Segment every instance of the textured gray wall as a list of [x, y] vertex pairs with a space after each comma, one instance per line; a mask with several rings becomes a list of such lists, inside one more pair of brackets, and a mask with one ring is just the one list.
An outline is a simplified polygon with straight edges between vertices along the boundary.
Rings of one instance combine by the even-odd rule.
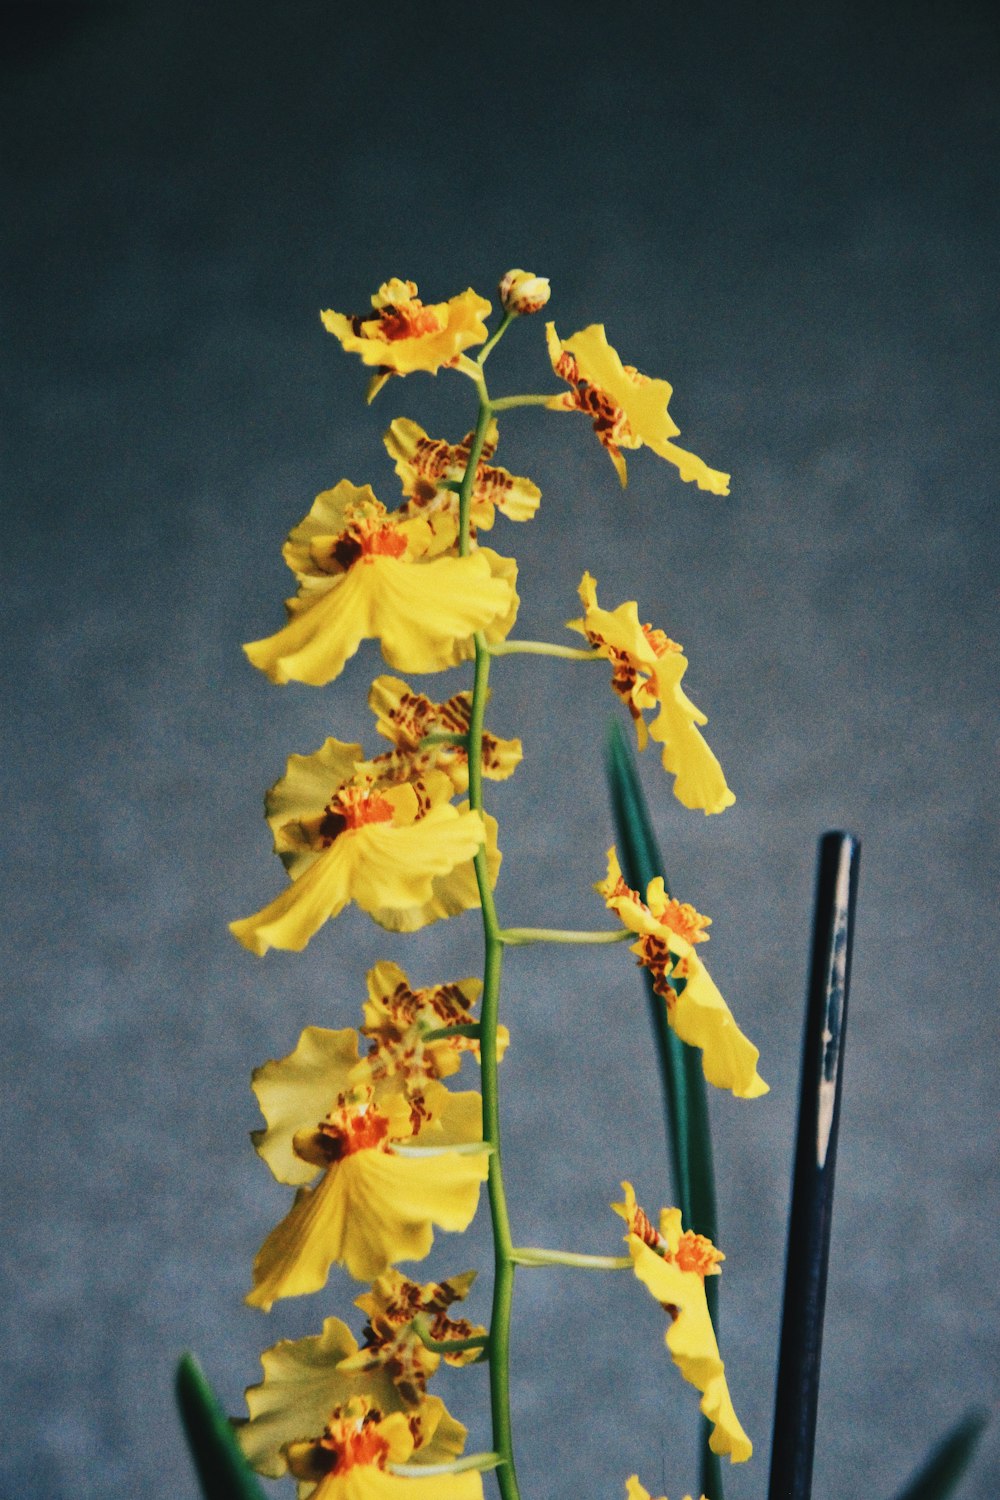
[[[688, 646], [691, 687], [740, 800], [717, 820], [682, 812], [651, 760], [643, 772], [675, 890], [715, 917], [710, 968], [761, 1051], [767, 1101], [713, 1100], [722, 1210], [723, 1342], [733, 1394], [759, 1455], [728, 1480], [732, 1500], [764, 1494], [815, 838], [827, 826], [851, 826], [864, 842], [816, 1474], [817, 1497], [865, 1500], [891, 1495], [926, 1444], [969, 1405], [996, 1400], [996, 995], [987, 937], [993, 838], [989, 720], [997, 327], [996, 35], [991, 6], [908, 4], [566, 3], [475, 19], [468, 5], [280, 5], [254, 20], [242, 4], [55, 6], [4, 14], [11, 52], [3, 66], [5, 488], [4, 533], [7, 998], [4, 1023], [3, 1495], [87, 1500], [195, 1494], [168, 1390], [177, 1352], [191, 1344], [234, 1411], [264, 1344], [345, 1311], [355, 1289], [335, 1273], [329, 1293], [261, 1316], [241, 1306], [251, 1255], [286, 1201], [249, 1148], [251, 1066], [289, 1049], [303, 1023], [354, 1024], [367, 963], [393, 956], [423, 983], [475, 971], [480, 950], [474, 915], [396, 939], [349, 912], [298, 957], [250, 958], [224, 929], [278, 889], [257, 800], [290, 751], [368, 733], [364, 693], [381, 660], [367, 648], [329, 691], [271, 687], [245, 664], [238, 645], [275, 627], [286, 581], [277, 546], [317, 491], [345, 475], [395, 493], [378, 435], [396, 413], [457, 435], [459, 382], [413, 377], [363, 407], [361, 372], [319, 328], [319, 307], [357, 308], [384, 275], [412, 276], [432, 298], [472, 284], [485, 293], [511, 263], [551, 275], [560, 330], [603, 318], [625, 358], [676, 383], [673, 408], [691, 448], [735, 476], [730, 500], [698, 495], [641, 453], [624, 496], [583, 420], [517, 412], [504, 424], [503, 460], [544, 488], [537, 523], [495, 535], [522, 558], [522, 635], [559, 634], [584, 566]], [[614, 1249], [619, 1227], [605, 1208], [626, 1171], [652, 1204], [670, 1194], [640, 987], [621, 950], [510, 957], [505, 1127], [516, 1234], [523, 1241]], [[527, 1497], [619, 1497], [632, 1469], [676, 1500], [695, 1485], [691, 1394], [668, 1364], [655, 1311], [633, 1283], [556, 1271], [523, 1274], [516, 1301], [515, 1403]], [[591, 893], [610, 833], [596, 743], [610, 702], [600, 671], [507, 661], [495, 668], [494, 723], [526, 738], [527, 763], [491, 800], [505, 827], [500, 906], [507, 921], [602, 922]], [[519, 328], [496, 357], [498, 389], [547, 381], [538, 328]], [[448, 1382], [453, 1406], [486, 1444], [482, 1372]], [[488, 1266], [484, 1213], [467, 1243], [445, 1242], [429, 1269]], [[997, 1492], [997, 1435], [990, 1434], [966, 1494]]]

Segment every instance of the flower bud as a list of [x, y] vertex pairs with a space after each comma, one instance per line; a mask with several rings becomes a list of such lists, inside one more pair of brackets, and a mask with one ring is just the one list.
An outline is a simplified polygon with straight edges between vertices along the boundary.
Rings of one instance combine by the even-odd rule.
[[506, 312], [513, 315], [529, 315], [537, 312], [549, 302], [550, 290], [549, 278], [536, 276], [532, 273], [513, 268], [504, 275], [498, 289], [502, 305]]

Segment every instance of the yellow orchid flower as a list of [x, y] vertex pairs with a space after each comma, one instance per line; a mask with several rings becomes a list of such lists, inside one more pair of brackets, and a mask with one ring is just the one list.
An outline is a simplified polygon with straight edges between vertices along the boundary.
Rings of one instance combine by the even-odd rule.
[[[626, 1500], [654, 1500], [650, 1494], [640, 1482], [637, 1475], [632, 1475], [626, 1481]], [[683, 1500], [691, 1500], [691, 1496], [686, 1496]], [[702, 1495], [699, 1500], [706, 1500], [706, 1496]], [[664, 1495], [659, 1500], [667, 1500]]]
[[230, 924], [230, 930], [245, 947], [260, 955], [272, 947], [300, 951], [327, 919], [335, 916], [352, 900], [388, 929], [411, 931], [479, 904], [479, 894], [471, 861], [485, 840], [492, 881], [499, 868], [495, 821], [467, 808], [450, 805], [453, 783], [443, 772], [433, 770], [389, 786], [370, 774], [361, 758], [361, 746], [330, 739], [315, 754], [289, 756], [286, 774], [270, 789], [265, 804], [275, 843], [293, 883], [257, 914]]
[[470, 288], [440, 304], [424, 304], [417, 296], [417, 285], [411, 281], [391, 278], [371, 297], [372, 314], [367, 317], [349, 316], [327, 309], [320, 314], [324, 327], [338, 339], [346, 352], [357, 353], [365, 365], [377, 367], [368, 392], [369, 403], [389, 377], [421, 371], [434, 374], [442, 367], [458, 365], [463, 351], [485, 341], [488, 331], [483, 320], [491, 313], [491, 304]]
[[[384, 1414], [402, 1410], [410, 1419], [416, 1445], [412, 1462], [429, 1464], [450, 1462], [464, 1451], [467, 1429], [450, 1414], [441, 1399], [426, 1394], [426, 1381], [412, 1400], [404, 1396], [399, 1382], [394, 1380], [387, 1364], [369, 1361], [357, 1366], [358, 1344], [347, 1325], [333, 1316], [324, 1321], [321, 1334], [295, 1340], [283, 1339], [261, 1355], [264, 1380], [246, 1390], [249, 1418], [236, 1425], [237, 1436], [246, 1458], [258, 1472], [270, 1478], [281, 1478], [287, 1471], [286, 1445], [297, 1440], [320, 1438], [333, 1411], [353, 1398], [366, 1397]], [[440, 1357], [424, 1349], [434, 1368]]]
[[631, 1183], [622, 1182], [626, 1200], [611, 1206], [627, 1223], [626, 1241], [636, 1275], [671, 1317], [665, 1336], [666, 1345], [685, 1379], [702, 1393], [700, 1409], [713, 1426], [709, 1444], [714, 1453], [728, 1455], [733, 1463], [746, 1461], [752, 1455], [752, 1444], [739, 1423], [732, 1404], [706, 1298], [704, 1282], [707, 1275], [717, 1275], [723, 1256], [706, 1237], [681, 1229], [681, 1214], [677, 1208], [663, 1209], [658, 1231], [637, 1203]]
[[516, 563], [482, 547], [466, 557], [432, 555], [435, 535], [425, 519], [389, 513], [370, 489], [344, 481], [317, 496], [308, 515], [289, 535], [282, 554], [298, 581], [298, 593], [285, 602], [290, 619], [279, 632], [243, 647], [250, 661], [277, 684], [295, 680], [321, 687], [337, 676], [364, 639], [379, 639], [385, 661], [399, 669], [420, 672], [441, 671], [472, 655], [474, 632], [483, 629], [490, 640], [501, 640], [511, 629], [517, 614]]
[[[687, 697], [680, 684], [689, 664], [680, 646], [661, 631], [639, 623], [636, 601], [627, 601], [611, 612], [598, 607], [596, 580], [586, 571], [577, 590], [584, 607], [584, 617], [566, 622], [568, 627], [584, 635], [593, 647], [607, 657], [613, 667], [612, 688], [625, 703], [634, 722], [640, 751], [644, 750], [650, 736], [663, 746], [661, 760], [665, 771], [674, 776], [674, 794], [683, 806], [715, 815], [736, 802], [720, 764], [696, 726], [707, 724], [707, 717]], [[659, 709], [647, 727], [643, 712]]]
[[[422, 1092], [417, 1120], [404, 1097], [353, 1084], [358, 1061], [356, 1032], [306, 1028], [292, 1053], [255, 1071], [253, 1084], [267, 1127], [254, 1133], [255, 1147], [277, 1179], [299, 1189], [290, 1212], [266, 1239], [254, 1262], [252, 1290], [246, 1301], [267, 1310], [276, 1299], [320, 1290], [334, 1261], [357, 1279], [371, 1281], [398, 1261], [425, 1257], [433, 1241], [432, 1224], [451, 1231], [465, 1230], [476, 1212], [480, 1184], [488, 1173], [488, 1152], [461, 1150], [482, 1141], [481, 1098], [475, 1092], [455, 1093], [430, 1080]], [[436, 1148], [434, 1155], [397, 1154], [397, 1146]]]
[[[431, 520], [448, 517], [448, 526], [440, 528], [442, 538], [451, 533], [451, 546], [458, 534], [458, 497], [454, 489], [441, 487], [458, 483], [465, 475], [473, 439], [471, 431], [458, 445], [430, 438], [417, 423], [404, 417], [394, 420], [384, 438], [407, 500], [400, 514]], [[492, 529], [497, 509], [511, 521], [528, 521], [536, 514], [542, 493], [528, 478], [511, 475], [506, 469], [488, 464], [499, 441], [497, 422], [491, 419], [474, 479], [470, 507], [470, 535], [474, 540], [477, 531]]]
[[[482, 987], [480, 979], [471, 978], [455, 983], [412, 989], [404, 971], [395, 963], [380, 960], [367, 974], [368, 998], [364, 1005], [364, 1023], [360, 1033], [371, 1042], [370, 1051], [352, 1076], [355, 1081], [370, 1080], [385, 1090], [402, 1091], [406, 1098], [419, 1097], [429, 1081], [454, 1075], [460, 1068], [462, 1054], [469, 1052], [479, 1059], [479, 1039], [462, 1035], [428, 1039], [429, 1033], [472, 1022], [472, 1011]], [[510, 1038], [507, 1028], [500, 1025], [497, 1037], [498, 1057], [502, 1057]]]
[[375, 1280], [370, 1291], [355, 1298], [355, 1305], [368, 1315], [364, 1347], [341, 1361], [339, 1368], [343, 1373], [369, 1373], [390, 1379], [401, 1400], [416, 1407], [426, 1399], [427, 1383], [442, 1361], [459, 1367], [481, 1357], [479, 1348], [439, 1353], [427, 1348], [414, 1328], [416, 1318], [425, 1318], [430, 1336], [436, 1340], [461, 1340], [486, 1335], [486, 1329], [465, 1319], [452, 1319], [448, 1310], [455, 1301], [465, 1299], [477, 1273], [468, 1272], [439, 1283], [420, 1285], [391, 1269]]
[[683, 481], [695, 481], [699, 488], [720, 495], [729, 494], [729, 475], [711, 469], [700, 459], [670, 441], [681, 431], [666, 410], [673, 390], [667, 381], [647, 377], [631, 366], [623, 364], [615, 349], [608, 343], [603, 325], [593, 324], [561, 342], [552, 323], [545, 325], [549, 354], [554, 372], [572, 387], [571, 391], [548, 402], [550, 409], [581, 410], [592, 418], [594, 431], [611, 458], [623, 488], [627, 481], [627, 468], [621, 450], [645, 446], [676, 466]]
[[333, 1409], [320, 1436], [285, 1443], [288, 1470], [303, 1484], [314, 1487], [299, 1492], [313, 1500], [483, 1500], [482, 1476], [476, 1471], [420, 1477], [391, 1473], [388, 1465], [408, 1463], [414, 1452], [413, 1418], [399, 1411], [384, 1416], [379, 1408], [364, 1397], [356, 1397]]
[[686, 1044], [702, 1049], [702, 1067], [707, 1081], [742, 1098], [756, 1098], [769, 1091], [756, 1069], [759, 1051], [738, 1028], [729, 1009], [696, 952], [694, 945], [707, 940], [706, 926], [711, 922], [686, 903], [681, 903], [667, 896], [661, 876], [648, 883], [646, 901], [623, 880], [615, 848], [608, 850], [607, 877], [594, 887], [625, 927], [637, 934], [638, 940], [630, 949], [652, 976], [654, 990], [665, 1000], [669, 1025]]
[[[394, 764], [410, 765], [438, 769], [448, 774], [456, 791], [465, 791], [468, 786], [468, 749], [463, 745], [440, 743], [424, 746], [423, 742], [428, 736], [445, 734], [468, 736], [473, 696], [470, 691], [459, 692], [440, 704], [415, 691], [399, 678], [380, 676], [372, 684], [367, 702], [376, 716], [376, 730], [392, 743], [394, 750], [369, 762], [379, 775], [387, 775]], [[520, 739], [504, 739], [485, 731], [482, 737], [482, 772], [490, 780], [508, 779], [522, 759], [522, 745]]]

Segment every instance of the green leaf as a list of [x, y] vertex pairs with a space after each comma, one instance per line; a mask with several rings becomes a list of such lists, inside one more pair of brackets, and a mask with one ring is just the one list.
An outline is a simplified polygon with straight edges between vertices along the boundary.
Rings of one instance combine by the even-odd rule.
[[194, 1355], [185, 1353], [179, 1362], [176, 1375], [175, 1389], [182, 1422], [205, 1500], [266, 1500], [265, 1494], [242, 1452], [229, 1421]]
[[897, 1500], [944, 1500], [953, 1492], [972, 1458], [976, 1447], [988, 1421], [986, 1412], [973, 1409], [943, 1438], [908, 1484], [897, 1496]]
[[[648, 972], [645, 977], [649, 1011], [663, 1087], [667, 1138], [675, 1193], [685, 1226], [717, 1242], [717, 1219], [712, 1150], [706, 1088], [699, 1051], [682, 1043], [669, 1027], [665, 1003], [655, 992]], [[617, 837], [620, 866], [629, 885], [644, 895], [649, 882], [660, 874], [669, 888], [635, 763], [616, 719], [609, 723], [604, 755]], [[702, 1492], [711, 1500], [722, 1500], [721, 1468], [718, 1457], [707, 1447], [708, 1423], [702, 1422]], [[713, 1322], [718, 1331], [717, 1277], [706, 1280], [706, 1293]]]

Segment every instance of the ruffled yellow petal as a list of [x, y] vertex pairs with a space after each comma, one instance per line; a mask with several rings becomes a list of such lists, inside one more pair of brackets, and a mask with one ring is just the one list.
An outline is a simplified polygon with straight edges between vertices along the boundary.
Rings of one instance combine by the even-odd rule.
[[649, 735], [663, 746], [661, 757], [664, 770], [675, 777], [674, 794], [684, 807], [701, 810], [708, 814], [716, 814], [735, 803], [735, 796], [728, 786], [721, 765], [696, 726], [707, 722], [707, 718], [691, 701], [679, 686], [688, 665], [687, 659], [679, 653], [668, 653], [657, 662], [653, 677], [660, 711], [649, 725]]
[[[412, 932], [443, 918], [451, 917], [480, 906], [480, 895], [474, 867], [470, 856], [465, 863], [457, 862], [448, 873], [432, 879], [430, 896], [420, 904], [408, 907], [381, 906], [370, 911], [374, 920], [389, 931]], [[497, 843], [497, 822], [490, 814], [484, 813], [486, 861], [491, 888], [495, 887], [502, 859]], [[468, 804], [464, 803], [454, 810], [464, 816], [468, 814]]]
[[330, 576], [323, 592], [311, 592], [294, 602], [288, 624], [272, 636], [243, 647], [249, 660], [277, 684], [295, 680], [321, 687], [337, 676], [364, 639], [380, 639], [384, 658], [395, 669], [431, 673], [455, 665], [472, 653], [471, 638], [478, 629], [486, 630], [491, 639], [502, 639], [517, 617], [516, 564], [500, 570], [481, 548], [467, 557], [439, 557], [416, 563], [390, 556], [373, 556], [353, 565], [347, 572]]
[[623, 487], [628, 479], [622, 449], [636, 449], [644, 445], [677, 467], [682, 479], [695, 482], [699, 488], [723, 495], [728, 493], [729, 475], [710, 469], [703, 461], [670, 441], [680, 432], [667, 410], [673, 387], [666, 381], [647, 377], [631, 366], [625, 366], [607, 339], [603, 325], [592, 324], [564, 341], [560, 340], [552, 323], [546, 325], [548, 349], [554, 372], [571, 386], [571, 391], [548, 402], [552, 409], [581, 410], [592, 418], [594, 430], [613, 462]]
[[295, 1186], [305, 1185], [316, 1176], [318, 1166], [305, 1160], [293, 1150], [293, 1137], [305, 1124], [323, 1119], [338, 1096], [350, 1089], [358, 1062], [358, 1034], [354, 1029], [333, 1030], [312, 1026], [304, 1029], [293, 1052], [280, 1060], [272, 1060], [253, 1071], [252, 1088], [268, 1127], [251, 1133], [257, 1151], [278, 1181]]
[[424, 1259], [433, 1243], [433, 1226], [452, 1231], [464, 1231], [476, 1213], [480, 1185], [488, 1174], [488, 1155], [450, 1152], [434, 1157], [405, 1157], [378, 1150], [358, 1150], [327, 1170], [316, 1188], [301, 1188], [287, 1217], [268, 1235], [253, 1264], [253, 1288], [246, 1301], [267, 1311], [277, 1298], [307, 1294], [324, 1287], [332, 1263], [342, 1264], [355, 1279], [371, 1281], [398, 1261]]
[[474, 900], [462, 901], [469, 893], [463, 870], [452, 879], [457, 866], [467, 866], [487, 836], [480, 814], [445, 803], [432, 807], [418, 822], [406, 824], [380, 822], [346, 830], [297, 875], [287, 889], [255, 915], [230, 924], [230, 930], [245, 947], [262, 956], [271, 946], [299, 952], [325, 921], [337, 915], [351, 899], [387, 928], [409, 931], [478, 903], [478, 888]]
[[676, 940], [675, 945], [680, 955], [673, 971], [674, 976], [687, 982], [671, 1008], [670, 1024], [681, 1040], [702, 1050], [702, 1066], [707, 1081], [716, 1087], [728, 1089], [738, 1098], [757, 1098], [769, 1092], [769, 1087], [756, 1071], [760, 1052], [739, 1029], [729, 1008], [696, 953], [681, 954], [680, 949], [688, 946]]
[[374, 312], [367, 318], [352, 318], [328, 309], [320, 314], [325, 328], [339, 339], [345, 351], [358, 354], [365, 365], [401, 375], [418, 371], [432, 373], [454, 361], [459, 352], [483, 342], [488, 335], [484, 320], [491, 313], [491, 304], [470, 288], [445, 303], [424, 305], [417, 297], [415, 284], [394, 279], [384, 285], [372, 300]]
[[333, 1474], [323, 1479], [309, 1495], [308, 1500], [483, 1500], [484, 1492], [480, 1473], [473, 1471], [429, 1477], [399, 1476], [380, 1469], [354, 1467], [341, 1476]]

